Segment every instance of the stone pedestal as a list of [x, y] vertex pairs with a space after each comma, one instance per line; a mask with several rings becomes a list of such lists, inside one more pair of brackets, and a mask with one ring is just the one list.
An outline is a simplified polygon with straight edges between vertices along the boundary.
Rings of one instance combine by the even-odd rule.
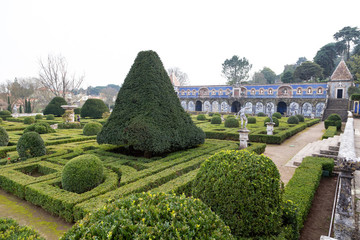
[[70, 110], [71, 112], [71, 113], [67, 122], [75, 122], [75, 118], [74, 109], [78, 107], [77, 105], [61, 105], [62, 108], [66, 110]]
[[238, 129], [239, 134], [239, 138], [240, 142], [239, 148], [240, 150], [246, 148], [248, 145], [248, 136], [250, 131], [248, 129], [244, 128], [239, 130]]
[[267, 127], [267, 135], [273, 135], [274, 127], [275, 123], [271, 122], [268, 122], [266, 123]]

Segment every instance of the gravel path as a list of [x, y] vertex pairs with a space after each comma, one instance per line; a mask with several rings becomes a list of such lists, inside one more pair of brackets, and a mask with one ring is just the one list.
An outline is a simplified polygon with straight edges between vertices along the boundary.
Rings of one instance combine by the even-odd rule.
[[273, 161], [277, 166], [279, 170], [281, 178], [285, 185], [290, 180], [294, 173], [296, 168], [290, 167], [285, 166], [288, 161], [298, 152], [309, 143], [315, 141], [320, 140], [324, 132], [324, 126], [323, 122], [319, 122], [321, 123], [316, 124], [293, 136], [286, 140], [280, 145], [274, 144], [267, 144], [264, 154], [273, 160]]

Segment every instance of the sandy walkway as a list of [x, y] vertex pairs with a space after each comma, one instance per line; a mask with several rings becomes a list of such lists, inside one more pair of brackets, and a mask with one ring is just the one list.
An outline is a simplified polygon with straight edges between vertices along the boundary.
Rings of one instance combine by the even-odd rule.
[[324, 132], [324, 124], [325, 123], [321, 122], [312, 126], [286, 140], [280, 145], [271, 144], [267, 144], [264, 154], [265, 155], [272, 159], [277, 166], [280, 172], [282, 181], [286, 184], [291, 178], [295, 172], [295, 168], [291, 167], [286, 167], [285, 164], [298, 152], [309, 143], [315, 141], [320, 140]]

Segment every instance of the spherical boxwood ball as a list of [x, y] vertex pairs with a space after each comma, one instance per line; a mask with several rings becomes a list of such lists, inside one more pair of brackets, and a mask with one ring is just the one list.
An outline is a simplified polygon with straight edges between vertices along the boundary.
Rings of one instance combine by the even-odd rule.
[[281, 119], [282, 115], [280, 114], [282, 113], [276, 112], [272, 114], [273, 119], [274, 118]]
[[290, 116], [287, 121], [288, 124], [298, 124], [299, 123], [299, 119], [295, 116]]
[[305, 120], [304, 116], [300, 114], [296, 115], [296, 116], [299, 120], [299, 122], [304, 122]]
[[[275, 124], [274, 126], [277, 127], [279, 126], [279, 120], [278, 119], [274, 117], [273, 119], [272, 117], [272, 119]], [[266, 123], [269, 122], [270, 122], [270, 118], [268, 117], [267, 117], [264, 122], [264, 126], [266, 126]]]
[[97, 186], [103, 181], [104, 177], [104, 169], [103, 164], [99, 158], [94, 155], [88, 154], [84, 154], [86, 155], [81, 155], [70, 160], [64, 167], [62, 174], [62, 186], [65, 190], [77, 193], [82, 193], [91, 190]]
[[229, 227], [225, 226], [224, 222], [203, 203], [199, 199], [188, 198], [183, 195], [179, 196], [162, 193], [139, 193], [116, 201], [109, 205], [100, 208], [100, 210], [86, 217], [75, 224], [61, 239], [86, 239], [90, 236], [97, 239], [198, 239], [234, 239], [230, 232]]
[[222, 121], [220, 116], [218, 116], [214, 115], [211, 120], [211, 124], [221, 124]]
[[39, 114], [38, 113], [35, 117], [35, 119], [42, 119], [43, 117], [43, 115]]
[[245, 151], [240, 151], [228, 150], [226, 151], [221, 151], [212, 156], [202, 164], [196, 177], [193, 182], [193, 196], [201, 199], [206, 204], [230, 227], [232, 234], [238, 237], [244, 237], [267, 236], [275, 234], [279, 231], [281, 224], [281, 208], [282, 198], [280, 184], [280, 174], [275, 164], [268, 157]]
[[102, 128], [102, 124], [101, 124], [97, 122], [90, 122], [86, 124], [85, 125], [83, 129], [83, 134], [87, 136], [97, 135], [101, 130]]
[[46, 114], [46, 120], [54, 120], [55, 118], [56, 117], [52, 114], [48, 114], [47, 116]]
[[259, 117], [263, 117], [267, 115], [266, 114], [262, 112], [260, 112], [256, 115]]
[[24, 158], [28, 158], [42, 156], [46, 154], [46, 148], [43, 140], [39, 134], [40, 133], [34, 132], [27, 132], [22, 135], [18, 141], [17, 146], [17, 151], [19, 155], [19, 157]]
[[200, 114], [197, 116], [197, 120], [202, 120], [200, 121], [205, 120], [206, 120], [206, 116], [204, 114]]
[[0, 127], [0, 146], [7, 146], [9, 142], [9, 137], [7, 131], [2, 127]]
[[228, 128], [238, 128], [239, 126], [239, 121], [236, 119], [232, 117], [233, 118], [227, 118], [225, 121], [224, 126]]
[[249, 117], [248, 119], [248, 123], [251, 124], [255, 124], [256, 122], [256, 118], [254, 117]]
[[24, 124], [33, 124], [35, 121], [36, 120], [32, 117], [25, 117], [24, 120]]

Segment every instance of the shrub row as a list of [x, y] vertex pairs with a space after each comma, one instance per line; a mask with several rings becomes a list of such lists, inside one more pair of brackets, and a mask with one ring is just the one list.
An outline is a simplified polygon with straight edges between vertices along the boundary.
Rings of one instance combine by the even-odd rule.
[[334, 137], [336, 135], [337, 131], [337, 127], [335, 126], [329, 126], [326, 130], [322, 137], [322, 139], [326, 139], [332, 137]]
[[296, 169], [294, 174], [288, 183], [285, 188], [284, 196], [284, 200], [289, 200], [294, 203], [297, 209], [297, 217], [296, 221], [298, 222], [299, 230], [303, 227], [304, 222], [311, 207], [313, 198], [321, 179], [322, 170], [326, 170], [331, 173], [333, 169], [334, 165], [333, 159], [313, 157], [306, 157], [303, 161], [301, 165]]
[[311, 120], [306, 123], [295, 125], [295, 126], [283, 131], [281, 131], [277, 134], [271, 135], [262, 134], [261, 132], [264, 130], [258, 130], [251, 134], [249, 134], [249, 140], [252, 142], [259, 142], [271, 144], [281, 144], [283, 141], [292, 136], [308, 127], [320, 122], [320, 119], [314, 119], [312, 120]]

